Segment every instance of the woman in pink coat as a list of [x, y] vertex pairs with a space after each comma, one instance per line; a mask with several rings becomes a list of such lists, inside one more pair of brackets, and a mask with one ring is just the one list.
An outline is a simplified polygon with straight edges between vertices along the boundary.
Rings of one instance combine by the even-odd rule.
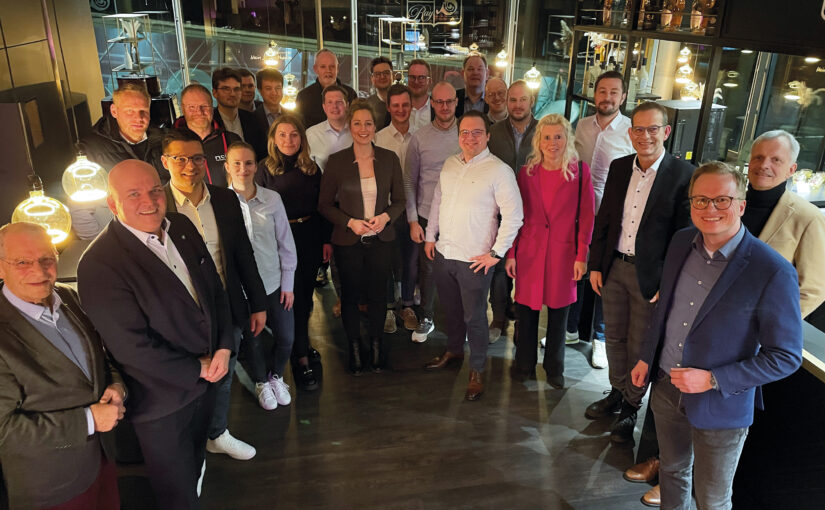
[[513, 373], [518, 378], [530, 377], [534, 373], [537, 362], [537, 347], [539, 314], [543, 305], [548, 306], [546, 341], [543, 365], [548, 383], [558, 389], [564, 387], [564, 339], [569, 305], [576, 301], [576, 283], [586, 272], [587, 251], [593, 229], [594, 215], [594, 196], [588, 164], [579, 161], [574, 145], [574, 134], [569, 122], [562, 115], [552, 114], [544, 117], [538, 122], [532, 142], [532, 151], [526, 164], [517, 175], [524, 208], [524, 223], [506, 259], [506, 273], [515, 279], [515, 291], [517, 330], [515, 339], [516, 349]]

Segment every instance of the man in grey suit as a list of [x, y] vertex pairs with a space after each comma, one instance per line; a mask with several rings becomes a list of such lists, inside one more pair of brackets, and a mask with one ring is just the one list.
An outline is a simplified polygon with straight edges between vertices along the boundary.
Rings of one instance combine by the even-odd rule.
[[99, 337], [80, 307], [76, 293], [68, 286], [56, 284], [58, 257], [49, 235], [43, 227], [30, 223], [14, 223], [0, 227], [0, 277], [3, 281], [0, 299], [0, 455], [11, 508], [39, 508], [56, 506], [74, 509], [111, 509], [120, 508], [112, 438], [104, 433], [113, 429], [124, 415], [125, 388], [118, 373], [107, 360]]

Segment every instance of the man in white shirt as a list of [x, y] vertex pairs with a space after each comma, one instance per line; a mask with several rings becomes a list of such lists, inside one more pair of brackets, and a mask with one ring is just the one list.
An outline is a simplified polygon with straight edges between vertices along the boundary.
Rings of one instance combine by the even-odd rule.
[[[417, 276], [417, 268], [418, 250], [408, 234], [408, 224], [405, 212], [394, 224], [397, 231], [398, 249], [394, 257], [393, 269], [394, 277], [394, 290], [400, 286], [402, 306], [400, 315], [406, 329], [413, 331], [418, 327], [418, 319], [413, 309], [415, 287]], [[391, 119], [390, 125], [378, 132], [375, 137], [375, 144], [379, 146], [393, 151], [398, 155], [402, 169], [404, 169], [407, 150], [411, 138], [410, 127], [411, 97], [409, 88], [401, 84], [394, 84], [387, 90], [387, 103]], [[387, 297], [394, 300], [395, 291]]]
[[412, 107], [410, 122], [410, 131], [413, 133], [420, 128], [432, 122], [434, 114], [431, 108], [430, 101], [430, 94], [429, 90], [431, 79], [431, 71], [429, 63], [422, 59], [413, 59], [409, 64], [407, 77], [411, 95]]
[[429, 223], [427, 227], [425, 250], [428, 258], [435, 261], [435, 277], [442, 302], [451, 304], [454, 308], [445, 314], [448, 341], [445, 353], [425, 364], [426, 369], [442, 369], [451, 362], [463, 360], [463, 346], [466, 337], [470, 345], [470, 378], [465, 397], [469, 401], [477, 400], [483, 392], [482, 372], [486, 361], [488, 345], [487, 310], [486, 298], [493, 274], [492, 270], [511, 246], [523, 221], [522, 199], [512, 169], [489, 151], [487, 147], [489, 135], [483, 113], [469, 110], [459, 121], [459, 143], [462, 153], [449, 157], [444, 165], [434, 194]]
[[346, 90], [337, 85], [330, 85], [322, 91], [322, 103], [327, 119], [307, 129], [307, 140], [309, 145], [310, 157], [315, 161], [319, 168], [323, 172], [330, 154], [332, 154], [350, 146], [353, 142], [347, 121], [347, 113], [348, 103]]
[[[627, 96], [622, 74], [615, 71], [607, 71], [596, 79], [594, 99], [597, 113], [581, 119], [577, 122], [575, 145], [580, 158], [590, 166], [597, 214], [601, 203], [610, 164], [613, 160], [630, 154], [634, 152], [628, 132], [631, 125], [630, 119], [621, 113], [620, 108]], [[608, 364], [605, 345], [604, 328], [601, 298], [595, 295], [582, 278], [578, 286], [578, 300], [571, 306], [567, 326], [567, 343], [577, 343], [582, 335], [586, 336], [585, 341], [592, 337], [591, 363], [596, 368], [605, 368]]]

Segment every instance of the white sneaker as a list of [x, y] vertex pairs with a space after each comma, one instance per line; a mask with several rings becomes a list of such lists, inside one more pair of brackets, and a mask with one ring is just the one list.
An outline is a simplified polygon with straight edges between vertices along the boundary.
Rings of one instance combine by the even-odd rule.
[[387, 310], [383, 332], [386, 333], [395, 333], [397, 330], [396, 318], [394, 312], [391, 310]]
[[568, 345], [572, 345], [577, 344], [580, 340], [578, 331], [572, 332], [573, 333], [565, 331], [565, 344]]
[[276, 409], [279, 403], [277, 400], [272, 387], [269, 382], [259, 382], [255, 384], [255, 391], [260, 406], [266, 410], [272, 410]]
[[197, 495], [199, 498], [201, 494], [202, 484], [204, 478], [206, 466], [206, 463], [205, 458], [202, 465], [201, 473], [197, 483]]
[[502, 335], [502, 328], [495, 326], [497, 327], [489, 327], [489, 337], [488, 341], [490, 345], [498, 341]]
[[283, 378], [273, 374], [270, 374], [268, 380], [268, 384], [273, 392], [278, 404], [282, 406], [290, 405], [291, 401], [291, 395], [289, 391], [289, 386], [284, 382]]
[[541, 348], [545, 348], [546, 342], [546, 337], [542, 337], [540, 340], [540, 344]]
[[211, 453], [224, 453], [237, 460], [248, 460], [252, 458], [256, 455], [256, 449], [250, 445], [233, 437], [227, 429], [219, 436], [213, 440], [208, 440], [206, 446], [206, 450]]
[[608, 361], [606, 355], [606, 349], [605, 342], [594, 339], [592, 341], [592, 353], [591, 362], [593, 367], [599, 369], [608, 368]]
[[420, 322], [418, 328], [412, 333], [411, 338], [412, 341], [418, 343], [422, 343], [426, 341], [428, 336], [434, 329], [434, 324], [432, 319], [427, 318], [423, 318]]

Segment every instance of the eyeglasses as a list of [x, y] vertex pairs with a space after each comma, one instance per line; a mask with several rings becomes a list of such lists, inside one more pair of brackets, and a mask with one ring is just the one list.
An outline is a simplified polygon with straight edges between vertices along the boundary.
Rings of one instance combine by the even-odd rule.
[[653, 125], [651, 126], [635, 126], [631, 127], [631, 132], [636, 136], [642, 136], [646, 131], [649, 135], [653, 136], [657, 135], [661, 128], [665, 127], [665, 125], [660, 126], [658, 125]]
[[457, 102], [457, 98], [453, 98], [453, 99], [442, 100], [438, 99], [439, 100], [433, 99], [432, 101], [435, 105], [441, 107], [439, 106], [445, 105], [449, 106], [450, 105]]
[[183, 106], [187, 113], [193, 114], [198, 112], [203, 113], [207, 113], [213, 110], [213, 105], [185, 105]]
[[707, 209], [711, 202], [717, 210], [726, 210], [731, 207], [733, 200], [742, 200], [738, 197], [726, 196], [720, 196], [712, 198], [701, 196], [693, 196], [688, 198], [692, 207], [698, 210], [702, 210]]
[[217, 88], [217, 91], [218, 90], [225, 93], [240, 93], [241, 91], [241, 87], [236, 87], [222, 86]]
[[486, 95], [490, 97], [497, 98], [503, 98], [507, 96], [507, 91], [500, 91], [496, 92], [492, 92]]
[[417, 81], [425, 82], [431, 78], [427, 75], [408, 75], [408, 81], [412, 82]]
[[4, 259], [0, 259], [8, 264], [18, 271], [23, 272], [27, 272], [33, 269], [35, 264], [38, 264], [42, 270], [51, 270], [57, 263], [57, 257], [42, 257], [36, 260], [26, 259], [18, 259], [14, 260]]
[[179, 156], [163, 154], [166, 158], [171, 159], [174, 164], [182, 167], [187, 165], [187, 163], [191, 161], [194, 165], [199, 166], [204, 165], [207, 159], [205, 155], [201, 154], [196, 155], [187, 157], [188, 156]]
[[486, 131], [481, 129], [477, 129], [475, 130], [461, 130], [460, 129], [459, 134], [461, 137], [465, 137], [472, 136], [473, 138], [477, 138], [481, 137], [486, 134]]
[[373, 76], [382, 77], [388, 77], [392, 75], [392, 71], [388, 70], [384, 71], [371, 72]]

